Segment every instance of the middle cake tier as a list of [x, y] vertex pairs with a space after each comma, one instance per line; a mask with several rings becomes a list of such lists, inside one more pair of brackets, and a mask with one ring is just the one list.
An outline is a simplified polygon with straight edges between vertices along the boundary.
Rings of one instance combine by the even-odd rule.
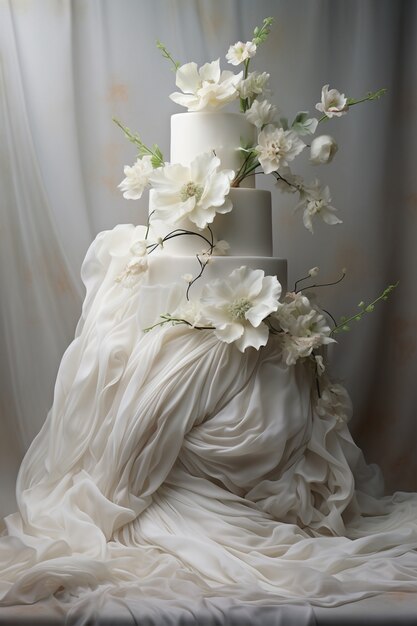
[[[226, 240], [230, 247], [227, 254], [235, 256], [251, 256], [268, 257], [272, 256], [272, 232], [271, 195], [270, 191], [245, 188], [231, 188], [229, 196], [234, 208], [228, 213], [216, 215], [213, 222], [210, 226], [215, 241]], [[201, 236], [211, 241], [211, 234], [208, 228], [201, 231], [186, 217], [174, 223], [154, 219], [152, 215], [154, 208], [153, 197], [154, 191], [151, 189], [149, 197], [149, 211], [151, 219], [152, 235], [156, 238], [164, 238], [170, 233], [181, 229], [196, 233], [172, 237], [164, 243], [164, 251], [171, 255], [194, 255], [207, 251], [208, 245]]]

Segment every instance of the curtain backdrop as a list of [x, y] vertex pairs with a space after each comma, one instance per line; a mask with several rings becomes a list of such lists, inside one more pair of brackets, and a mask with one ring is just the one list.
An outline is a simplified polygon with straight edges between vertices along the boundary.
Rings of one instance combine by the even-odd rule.
[[232, 42], [250, 39], [254, 27], [267, 15], [275, 18], [272, 33], [255, 58], [253, 68], [271, 73], [272, 99], [284, 116], [293, 117], [300, 109], [313, 111], [325, 83], [355, 98], [385, 86], [388, 91], [381, 101], [354, 106], [345, 117], [327, 122], [324, 131], [335, 136], [340, 150], [331, 166], [312, 169], [305, 160], [299, 172], [327, 183], [344, 224], [334, 227], [319, 224], [314, 235], [305, 230], [292, 197], [280, 194], [267, 177], [258, 177], [257, 187], [273, 190], [274, 255], [289, 258], [289, 286], [312, 266], [319, 266], [322, 283], [337, 279], [344, 266], [348, 274], [340, 285], [320, 289], [321, 304], [337, 318], [356, 312], [359, 300], [371, 301], [390, 283], [401, 281], [390, 299], [342, 336], [332, 353], [333, 369], [349, 388], [356, 411], [350, 428], [369, 460], [382, 465], [388, 489], [417, 490], [416, 440], [417, 296], [415, 273], [417, 258], [417, 195], [415, 169], [417, 158], [417, 3], [413, 0], [195, 0], [0, 0], [0, 290], [0, 473], [1, 477], [0, 516], [14, 510], [14, 479], [23, 454], [41, 426], [52, 402], [55, 376], [63, 352], [71, 340], [81, 308], [84, 290], [78, 272], [88, 245], [98, 232], [120, 223], [144, 223], [148, 200], [125, 201], [116, 186], [123, 177], [123, 165], [133, 163], [135, 152], [112, 121], [113, 115], [140, 133], [145, 143], [158, 143], [165, 155], [169, 155], [169, 117], [180, 109], [167, 97], [175, 89], [173, 72], [154, 44], [159, 38], [179, 61], [203, 63], [223, 56]]

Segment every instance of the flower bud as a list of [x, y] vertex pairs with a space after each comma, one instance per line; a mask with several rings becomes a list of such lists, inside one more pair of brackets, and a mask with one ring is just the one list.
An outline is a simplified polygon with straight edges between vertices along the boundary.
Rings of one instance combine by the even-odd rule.
[[313, 139], [311, 144], [310, 155], [310, 162], [313, 164], [322, 164], [329, 163], [333, 158], [338, 148], [337, 144], [331, 136], [327, 135], [322, 135]]

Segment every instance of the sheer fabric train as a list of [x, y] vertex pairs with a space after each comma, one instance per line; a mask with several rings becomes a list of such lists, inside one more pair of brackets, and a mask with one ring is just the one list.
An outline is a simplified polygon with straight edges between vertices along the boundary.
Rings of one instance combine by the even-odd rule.
[[219, 342], [211, 331], [197, 331], [181, 325], [142, 332], [163, 313], [174, 309], [184, 289], [144, 284], [128, 290], [115, 281], [125, 265], [137, 229], [128, 224], [100, 234], [90, 248], [81, 271], [87, 292], [75, 339], [65, 353], [58, 373], [53, 406], [43, 427], [24, 459], [17, 483], [18, 512], [5, 518], [6, 530], [0, 541], [0, 605], [33, 603], [54, 594], [61, 602], [79, 610], [99, 598], [148, 603], [151, 599], [174, 607], [187, 606], [187, 598], [239, 600], [253, 606], [306, 602], [326, 607], [387, 591], [417, 591], [417, 494], [396, 493], [393, 497], [381, 497], [382, 484], [377, 468], [366, 465], [346, 426], [332, 415], [318, 416], [311, 401], [313, 378], [308, 365], [284, 366], [273, 338], [264, 349], [239, 352], [232, 346]]

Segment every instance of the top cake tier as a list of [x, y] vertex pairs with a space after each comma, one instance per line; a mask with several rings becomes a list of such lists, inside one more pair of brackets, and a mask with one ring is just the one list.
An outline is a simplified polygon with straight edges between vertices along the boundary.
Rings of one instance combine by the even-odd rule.
[[[171, 120], [171, 150], [170, 159], [171, 163], [180, 163], [187, 166], [199, 154], [206, 152], [214, 152], [220, 159], [222, 169], [231, 169], [237, 172], [242, 164], [245, 154], [240, 150], [241, 146], [253, 145], [255, 141], [255, 126], [248, 121], [243, 114], [228, 112], [187, 112], [172, 115]], [[254, 175], [246, 179], [241, 183], [241, 187], [254, 187]]]

